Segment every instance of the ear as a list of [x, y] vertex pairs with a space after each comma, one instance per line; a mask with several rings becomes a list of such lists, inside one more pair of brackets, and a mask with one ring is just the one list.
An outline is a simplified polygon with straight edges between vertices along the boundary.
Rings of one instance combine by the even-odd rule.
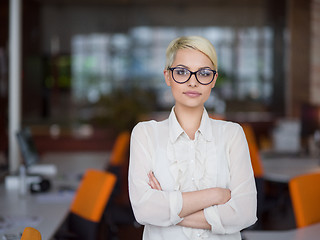
[[212, 86], [210, 87], [214, 88], [218, 77], [218, 72], [216, 72], [214, 79], [212, 82]]
[[170, 74], [168, 69], [165, 69], [164, 71], [164, 75], [165, 81], [167, 85], [167, 86], [171, 86], [170, 75], [168, 74]]

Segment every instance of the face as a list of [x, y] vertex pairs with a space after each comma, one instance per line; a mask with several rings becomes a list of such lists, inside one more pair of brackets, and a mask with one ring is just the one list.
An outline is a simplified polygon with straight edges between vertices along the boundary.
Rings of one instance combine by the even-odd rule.
[[[176, 103], [176, 107], [181, 107], [196, 108], [198, 107], [203, 108], [204, 104], [210, 96], [211, 90], [215, 85], [216, 80], [218, 74], [215, 75], [214, 79], [211, 83], [207, 85], [203, 85], [199, 83], [194, 75], [186, 82], [182, 84], [175, 82], [172, 76], [172, 72], [169, 70], [165, 70], [164, 73], [166, 84], [171, 87], [172, 93], [175, 99]], [[211, 60], [204, 54], [199, 51], [191, 49], [181, 49], [177, 51], [176, 56], [173, 63], [171, 67], [180, 67], [185, 68], [193, 72], [206, 68], [214, 69]]]

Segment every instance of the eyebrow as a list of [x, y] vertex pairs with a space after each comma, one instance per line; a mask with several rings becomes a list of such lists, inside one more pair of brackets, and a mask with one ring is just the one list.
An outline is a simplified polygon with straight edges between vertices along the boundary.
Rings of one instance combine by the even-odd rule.
[[[191, 69], [189, 67], [182, 64], [179, 64], [175, 67], [180, 67], [188, 69]], [[203, 69], [211, 69], [212, 71], [211, 67], [207, 66], [203, 67], [198, 68], [198, 70]]]

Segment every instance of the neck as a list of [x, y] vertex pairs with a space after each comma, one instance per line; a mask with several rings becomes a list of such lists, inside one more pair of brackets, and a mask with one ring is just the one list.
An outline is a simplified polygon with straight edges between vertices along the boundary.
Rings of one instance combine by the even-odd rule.
[[201, 122], [201, 118], [203, 113], [203, 105], [202, 107], [194, 108], [186, 108], [178, 106], [175, 106], [175, 109], [174, 109], [177, 119], [179, 123], [190, 139], [194, 139], [195, 138], [195, 134], [199, 127]]

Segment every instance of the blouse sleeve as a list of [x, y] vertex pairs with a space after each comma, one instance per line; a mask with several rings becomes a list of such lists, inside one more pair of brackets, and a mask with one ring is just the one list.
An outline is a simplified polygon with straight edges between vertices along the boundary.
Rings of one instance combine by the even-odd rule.
[[180, 192], [176, 191], [160, 191], [152, 189], [148, 184], [148, 172], [152, 170], [152, 151], [154, 144], [150, 139], [147, 129], [140, 122], [133, 130], [131, 136], [130, 154], [129, 175], [129, 194], [131, 203], [136, 220], [143, 225], [149, 224], [159, 226], [168, 226], [176, 224], [182, 220], [178, 215], [182, 208], [182, 196]]
[[231, 192], [231, 199], [226, 203], [222, 205], [216, 205], [205, 209], [204, 211], [206, 219], [211, 226], [212, 232], [216, 234], [225, 234], [238, 232], [247, 227], [255, 223], [257, 219], [256, 214], [257, 205], [256, 194], [256, 189], [249, 151], [245, 135], [242, 129], [238, 124], [234, 124], [231, 131], [229, 131], [230, 137], [227, 138], [229, 142], [226, 154], [228, 155], [230, 172], [230, 183], [229, 188]]

